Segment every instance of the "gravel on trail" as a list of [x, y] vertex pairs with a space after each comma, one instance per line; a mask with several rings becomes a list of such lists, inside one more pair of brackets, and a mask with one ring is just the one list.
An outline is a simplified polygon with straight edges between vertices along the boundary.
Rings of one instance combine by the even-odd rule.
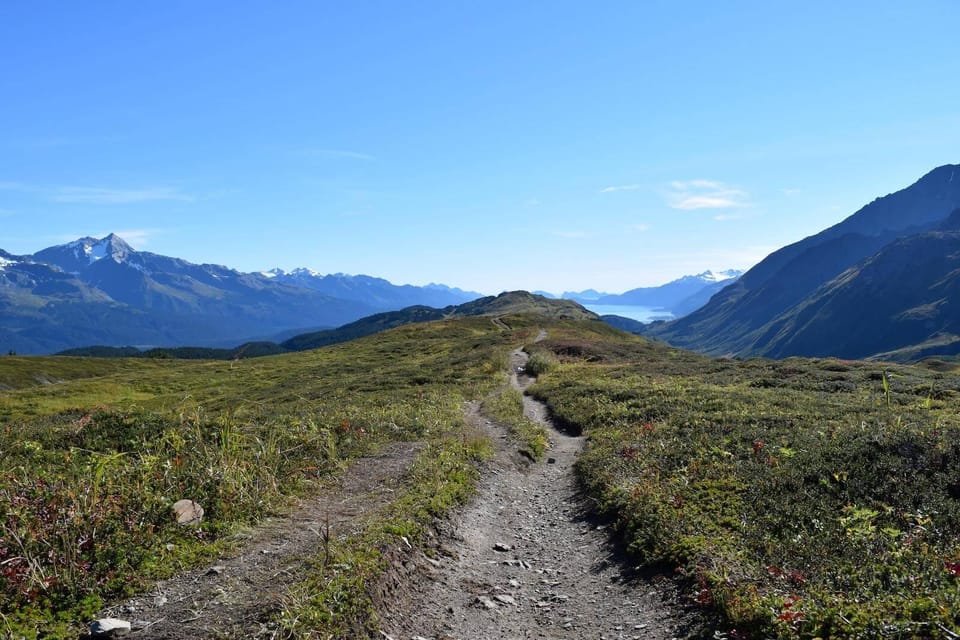
[[[619, 551], [612, 546], [604, 526], [593, 518], [578, 485], [573, 466], [584, 439], [567, 435], [550, 426], [544, 405], [524, 395], [524, 409], [528, 417], [549, 425], [551, 445], [543, 461], [533, 464], [518, 454], [503, 428], [482, 417], [476, 403], [468, 404], [466, 417], [496, 442], [496, 456], [485, 465], [475, 498], [452, 522], [452, 531], [439, 537], [437, 558], [429, 558], [409, 577], [404, 598], [379, 613], [382, 637], [397, 640], [439, 640], [531, 638], [666, 639], [686, 636], [698, 630], [697, 614], [680, 605], [674, 582], [666, 577], [645, 575], [633, 570]], [[512, 354], [512, 384], [522, 391], [532, 382], [522, 371], [527, 356], [519, 349]]]

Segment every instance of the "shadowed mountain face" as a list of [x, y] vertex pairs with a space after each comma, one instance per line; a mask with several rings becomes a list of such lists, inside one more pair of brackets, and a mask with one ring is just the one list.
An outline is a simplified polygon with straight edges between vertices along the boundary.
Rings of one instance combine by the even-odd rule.
[[916, 234], [895, 240], [874, 255], [825, 284], [802, 302], [781, 315], [769, 325], [769, 337], [764, 342], [762, 353], [775, 358], [801, 354], [817, 356], [836, 355], [847, 358], [861, 358], [881, 354], [888, 358], [905, 360], [936, 354], [954, 354], [960, 352], [960, 252], [960, 231], [939, 231]]
[[478, 296], [436, 284], [429, 287], [395, 286], [384, 280], [362, 276], [325, 276], [326, 287], [339, 295], [333, 295], [293, 279], [279, 278], [277, 274], [243, 273], [220, 265], [190, 263], [184, 260], [135, 250], [113, 233], [101, 239], [87, 237], [22, 257], [0, 252], [0, 349], [28, 353], [46, 353], [86, 345], [182, 345], [231, 346], [254, 337], [269, 337], [295, 328], [337, 326], [380, 311], [440, 300], [462, 302]]
[[[929, 281], [947, 264], [929, 265], [925, 276], [910, 272], [909, 263], [918, 259], [920, 251], [945, 251], [950, 232], [924, 233], [937, 230], [960, 204], [960, 165], [947, 165], [930, 172], [910, 187], [873, 201], [845, 220], [820, 233], [778, 250], [715, 296], [704, 307], [677, 321], [652, 325], [645, 333], [677, 345], [713, 354], [747, 356], [828, 355], [862, 357], [903, 347], [911, 341], [925, 341], [933, 334], [919, 335], [915, 324], [893, 323], [902, 331], [867, 339], [873, 332], [869, 323], [884, 322], [872, 314], [891, 312], [890, 302], [876, 299], [881, 295], [907, 303], [913, 294], [906, 289], [928, 289], [937, 283]], [[876, 269], [882, 268], [888, 277], [881, 290], [874, 286]], [[910, 251], [898, 243], [900, 239], [918, 236]], [[855, 305], [840, 300], [857, 300]]]

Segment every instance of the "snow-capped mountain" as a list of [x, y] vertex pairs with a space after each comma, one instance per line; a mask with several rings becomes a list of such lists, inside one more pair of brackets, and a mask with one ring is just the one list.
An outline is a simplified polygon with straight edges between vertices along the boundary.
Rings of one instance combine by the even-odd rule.
[[708, 270], [695, 275], [688, 275], [659, 286], [632, 289], [621, 294], [603, 294], [591, 289], [580, 293], [564, 293], [563, 297], [587, 304], [604, 305], [644, 306], [667, 310], [677, 317], [687, 314], [705, 304], [713, 294], [734, 281], [741, 275], [741, 271], [731, 269], [719, 271]]
[[452, 305], [458, 305], [481, 297], [481, 294], [432, 283], [423, 287], [411, 285], [395, 285], [384, 279], [365, 275], [353, 275], [338, 273], [325, 275], [307, 268], [298, 268], [287, 272], [277, 268], [260, 274], [277, 281], [298, 285], [340, 299], [361, 301], [384, 311], [416, 305], [422, 305], [440, 308]]
[[101, 239], [86, 237], [65, 244], [47, 248], [38, 252], [31, 257], [33, 261], [57, 266], [67, 273], [81, 273], [95, 263], [107, 257], [115, 263], [123, 263], [135, 251], [118, 236], [112, 233]]
[[706, 282], [721, 282], [740, 277], [744, 272], [740, 270], [728, 269], [729, 270], [716, 271], [708, 270], [694, 276], [687, 276]]
[[13, 265], [19, 263], [20, 261], [17, 256], [7, 253], [6, 251], [0, 250], [0, 270], [9, 265]]
[[88, 345], [231, 346], [252, 338], [267, 338], [286, 331], [336, 327], [372, 314], [418, 304], [443, 307], [480, 296], [441, 286], [421, 287], [397, 286], [378, 278], [340, 274], [324, 276], [303, 268], [290, 272], [243, 273], [220, 265], [191, 263], [181, 259], [135, 250], [115, 234], [100, 238], [86, 237], [20, 257], [0, 250], [0, 352], [47, 353]]

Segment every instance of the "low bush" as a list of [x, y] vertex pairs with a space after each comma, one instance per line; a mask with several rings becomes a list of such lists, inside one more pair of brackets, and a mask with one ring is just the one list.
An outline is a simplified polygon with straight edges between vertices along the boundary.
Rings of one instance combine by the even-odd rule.
[[545, 402], [559, 420], [582, 427], [590, 444], [576, 466], [587, 492], [611, 519], [640, 562], [675, 569], [687, 578], [691, 600], [721, 610], [728, 622], [727, 638], [895, 637], [904, 638], [951, 637], [960, 627], [960, 421], [953, 404], [960, 379], [918, 368], [826, 360], [748, 361], [711, 360], [649, 343], [632, 363], [621, 356], [592, 362], [571, 358], [544, 375], [530, 391]]

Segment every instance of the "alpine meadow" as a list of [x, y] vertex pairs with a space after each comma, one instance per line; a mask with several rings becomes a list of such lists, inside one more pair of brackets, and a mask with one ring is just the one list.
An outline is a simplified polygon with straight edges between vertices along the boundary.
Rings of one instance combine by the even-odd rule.
[[450, 2], [271, 2], [57, 3], [38, 1], [0, 5], [0, 537], [0, 639], [16, 640], [959, 640], [960, 624], [960, 126], [955, 0], [772, 3], [759, 0]]

